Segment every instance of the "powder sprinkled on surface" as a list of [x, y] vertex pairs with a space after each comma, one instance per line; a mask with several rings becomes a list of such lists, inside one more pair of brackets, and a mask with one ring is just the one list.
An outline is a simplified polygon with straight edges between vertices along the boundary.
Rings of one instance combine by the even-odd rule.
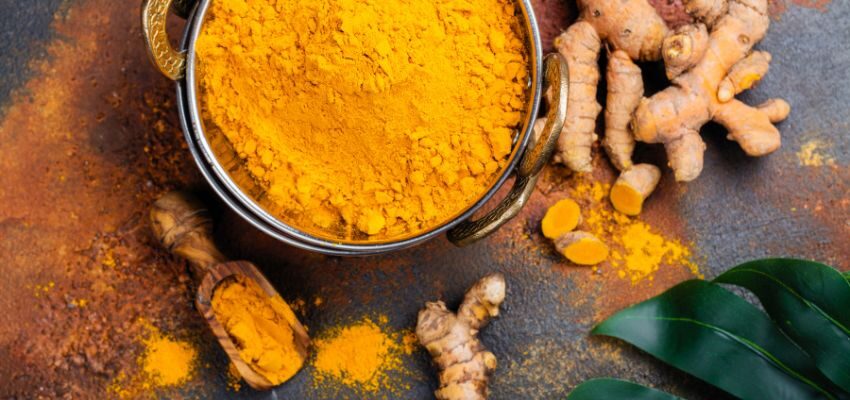
[[664, 265], [684, 267], [697, 277], [702, 277], [698, 267], [692, 260], [693, 255], [689, 246], [655, 231], [653, 227], [637, 218], [631, 218], [614, 210], [608, 200], [610, 185], [595, 181], [590, 181], [585, 178], [577, 178], [571, 194], [582, 204], [582, 211], [585, 221], [581, 228], [594, 234], [608, 244], [611, 251], [608, 262], [619, 278], [630, 280], [634, 285], [645, 280], [652, 281], [656, 272]]
[[387, 327], [387, 317], [380, 316], [377, 323], [367, 317], [351, 324], [331, 328], [314, 341], [314, 380], [318, 386], [336, 383], [344, 385], [364, 393], [375, 393], [379, 390], [401, 391], [406, 388], [400, 382], [400, 377], [395, 375], [409, 375], [404, 367], [403, 356], [411, 354], [415, 347], [415, 336], [410, 332], [394, 331]]
[[618, 238], [624, 249], [620, 260], [616, 260], [612, 263], [617, 270], [618, 276], [630, 279], [634, 284], [643, 279], [652, 280], [654, 274], [663, 264], [674, 265], [681, 265], [689, 269], [694, 275], [702, 277], [696, 265], [690, 260], [692, 255], [689, 247], [682, 244], [677, 240], [670, 240], [660, 234], [653, 232], [651, 227], [645, 223], [638, 221], [633, 221], [625, 226]]
[[164, 333], [158, 328], [146, 321], [141, 321], [146, 332], [140, 340], [143, 350], [137, 361], [139, 373], [130, 375], [126, 372], [120, 372], [107, 389], [109, 393], [121, 399], [133, 399], [145, 397], [155, 390], [180, 386], [192, 379], [197, 366], [197, 350], [189, 341], [178, 340], [171, 336]]
[[230, 390], [236, 392], [240, 391], [242, 386], [242, 378], [240, 374], [236, 365], [230, 362], [228, 366], [228, 369], [226, 377], [227, 387]]
[[833, 158], [825, 151], [829, 146], [821, 140], [813, 139], [804, 143], [796, 154], [800, 165], [802, 166], [815, 167], [820, 167], [826, 165], [833, 165], [835, 162]]
[[151, 379], [152, 386], [161, 387], [178, 385], [184, 383], [190, 378], [193, 371], [196, 357], [196, 350], [187, 342], [175, 340], [154, 329], [149, 337], [144, 340], [146, 350], [142, 357], [143, 370]]

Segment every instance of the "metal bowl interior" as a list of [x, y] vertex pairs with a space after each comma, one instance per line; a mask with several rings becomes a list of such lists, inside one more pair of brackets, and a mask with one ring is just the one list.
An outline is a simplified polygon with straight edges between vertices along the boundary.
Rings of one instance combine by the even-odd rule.
[[512, 150], [505, 168], [492, 180], [488, 190], [474, 202], [439, 224], [427, 230], [381, 240], [364, 239], [351, 240], [321, 232], [298, 228], [277, 217], [283, 213], [265, 197], [265, 190], [257, 184], [238, 155], [218, 127], [205, 123], [201, 113], [202, 105], [197, 68], [198, 62], [195, 44], [201, 32], [204, 20], [212, 0], [200, 0], [188, 23], [182, 45], [187, 55], [187, 66], [186, 77], [178, 83], [179, 106], [185, 132], [197, 164], [213, 188], [230, 207], [255, 226], [283, 242], [299, 247], [324, 253], [345, 255], [382, 253], [408, 247], [438, 236], [470, 216], [490, 199], [509, 176], [521, 158], [531, 137], [534, 119], [538, 112], [542, 95], [542, 50], [538, 28], [529, 0], [517, 0], [517, 16], [523, 30], [529, 57], [528, 101], [524, 110], [523, 121], [516, 131]]

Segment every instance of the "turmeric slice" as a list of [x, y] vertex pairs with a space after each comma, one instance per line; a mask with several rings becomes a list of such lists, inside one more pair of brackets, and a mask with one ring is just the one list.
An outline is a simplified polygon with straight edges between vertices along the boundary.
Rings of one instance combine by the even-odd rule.
[[650, 164], [639, 164], [623, 172], [612, 187], [609, 198], [612, 204], [616, 210], [626, 215], [635, 216], [641, 213], [644, 200], [653, 192], [660, 180], [661, 173], [659, 168]]
[[593, 234], [581, 231], [576, 231], [565, 234], [555, 241], [556, 249], [569, 260], [576, 264], [583, 265], [595, 265], [600, 263], [608, 258], [609, 252], [608, 246], [595, 236]]
[[564, 234], [573, 230], [581, 223], [581, 217], [579, 205], [573, 199], [564, 199], [559, 201], [548, 209], [544, 217], [541, 222], [542, 231], [544, 236], [551, 239], [556, 239]]

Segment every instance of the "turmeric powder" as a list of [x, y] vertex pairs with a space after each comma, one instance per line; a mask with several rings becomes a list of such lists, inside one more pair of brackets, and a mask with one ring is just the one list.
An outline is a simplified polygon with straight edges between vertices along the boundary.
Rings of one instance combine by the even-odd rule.
[[633, 284], [653, 280], [658, 269], [673, 267], [686, 269], [696, 277], [703, 277], [697, 265], [693, 260], [694, 256], [690, 246], [656, 232], [655, 228], [637, 218], [632, 218], [617, 210], [606, 198], [612, 185], [584, 178], [575, 180], [571, 190], [571, 197], [580, 203], [585, 217], [582, 227], [607, 245], [609, 251], [607, 263], [621, 279], [629, 280]]
[[414, 348], [410, 333], [405, 334], [391, 330], [386, 327], [388, 321], [386, 316], [381, 316], [375, 321], [368, 317], [348, 325], [335, 327], [321, 335], [315, 342], [315, 356], [314, 365], [316, 373], [314, 379], [317, 384], [323, 384], [329, 380], [358, 390], [364, 393], [373, 393], [381, 389], [395, 391], [399, 384], [390, 372], [405, 374], [402, 356], [410, 354]]
[[212, 307], [217, 320], [222, 324], [235, 343], [243, 361], [274, 385], [282, 383], [299, 371], [305, 359], [297, 352], [291, 325], [296, 322], [296, 317], [286, 303], [278, 296], [270, 297], [252, 280], [237, 276], [227, 279], [219, 284], [213, 294]]
[[147, 320], [141, 319], [140, 323], [144, 332], [139, 341], [143, 349], [137, 359], [138, 373], [130, 373], [130, 371], [121, 371], [107, 387], [107, 391], [111, 397], [122, 399], [132, 399], [145, 398], [144, 394], [149, 394], [154, 391], [166, 388], [172, 388], [186, 384], [195, 374], [198, 356], [196, 347], [190, 342], [177, 339], [170, 335], [163, 332]]
[[190, 375], [195, 356], [195, 350], [187, 343], [174, 340], [159, 334], [146, 340], [145, 342], [147, 349], [143, 359], [143, 368], [145, 372], [156, 384], [156, 386], [171, 386], [180, 384], [186, 381]]
[[507, 163], [527, 101], [529, 57], [513, 0], [438, 0], [418, 3], [404, 0], [361, 1], [357, 0], [224, 0], [212, 2], [197, 45], [204, 120], [220, 129], [244, 162], [278, 217], [295, 227], [332, 240], [384, 240], [405, 237], [444, 224], [476, 201], [490, 186]]

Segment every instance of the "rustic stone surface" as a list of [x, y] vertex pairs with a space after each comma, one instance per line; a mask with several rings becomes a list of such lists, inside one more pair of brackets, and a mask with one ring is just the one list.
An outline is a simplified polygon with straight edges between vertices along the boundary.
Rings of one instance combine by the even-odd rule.
[[[183, 263], [166, 255], [154, 244], [144, 218], [150, 202], [169, 189], [188, 187], [205, 190], [183, 141], [174, 105], [174, 86], [149, 65], [140, 34], [137, 1], [80, 0], [67, 2], [62, 9], [38, 7], [0, 15], [0, 20], [30, 18], [34, 32], [23, 45], [8, 39], [0, 42], [0, 75], [15, 94], [0, 93], [0, 267], [0, 398], [99, 398], [120, 373], [136, 374], [141, 318], [180, 338], [190, 338], [203, 354], [197, 375], [187, 386], [155, 393], [165, 398], [229, 396], [247, 398], [268, 397], [244, 388], [237, 394], [226, 387], [227, 362], [191, 305], [190, 283]], [[441, 238], [408, 251], [381, 257], [342, 259], [311, 254], [280, 245], [225, 210], [209, 192], [205, 196], [218, 210], [216, 237], [231, 257], [255, 261], [290, 302], [303, 299], [302, 319], [314, 333], [341, 321], [367, 314], [387, 314], [392, 327], [410, 328], [423, 301], [441, 297], [455, 304], [467, 286], [491, 270], [507, 274], [509, 291], [503, 315], [481, 335], [486, 345], [498, 355], [500, 366], [493, 384], [493, 399], [560, 398], [573, 386], [590, 377], [612, 375], [654, 385], [693, 398], [718, 398], [717, 393], [619, 342], [586, 337], [591, 326], [619, 308], [656, 294], [691, 275], [684, 269], [668, 265], [653, 281], [632, 286], [601, 266], [600, 272], [565, 265], [537, 230], [544, 212], [574, 181], [550, 167], [525, 212], [493, 237], [469, 248], [457, 249]], [[785, 142], [780, 152], [763, 159], [749, 159], [716, 128], [706, 129], [709, 145], [703, 177], [689, 185], [674, 185], [668, 171], [642, 218], [667, 236], [694, 243], [698, 263], [709, 278], [741, 261], [764, 256], [804, 256], [850, 270], [850, 228], [848, 111], [850, 48], [836, 38], [850, 37], [850, 8], [845, 3], [823, 4], [820, 9], [799, 8], [796, 0], [785, 3], [761, 47], [774, 53], [774, 62], [768, 79], [744, 99], [756, 102], [770, 95], [785, 96], [795, 108], [788, 122], [780, 125]], [[409, 398], [427, 398], [435, 383], [427, 357], [421, 351], [410, 361]], [[537, 0], [545, 41], [563, 28], [571, 14], [559, 0]], [[330, 398], [343, 394], [314, 387], [309, 368], [277, 391], [282, 398]], [[801, 147], [817, 140], [821, 166], [801, 165]], [[663, 154], [656, 148], [642, 147], [638, 158], [663, 164]], [[610, 182], [614, 177], [605, 159], [598, 156], [596, 178]], [[15, 70], [7, 60], [30, 67]], [[1, 27], [19, 27], [7, 21]]]

